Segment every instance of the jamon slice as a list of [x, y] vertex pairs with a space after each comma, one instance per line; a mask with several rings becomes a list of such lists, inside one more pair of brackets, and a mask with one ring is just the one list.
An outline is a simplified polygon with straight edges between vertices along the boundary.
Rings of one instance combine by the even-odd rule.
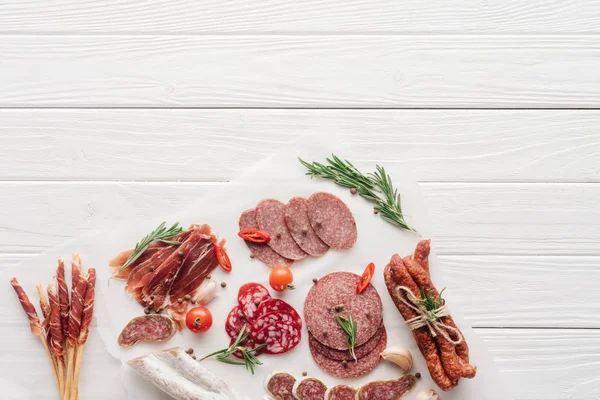
[[160, 250], [170, 245], [163, 242], [158, 241], [150, 244], [146, 251], [129, 266], [121, 271], [120, 269], [125, 263], [131, 254], [133, 253], [133, 249], [126, 250], [122, 251], [109, 261], [109, 266], [114, 268], [113, 278], [126, 280], [135, 267], [143, 263], [149, 259]]

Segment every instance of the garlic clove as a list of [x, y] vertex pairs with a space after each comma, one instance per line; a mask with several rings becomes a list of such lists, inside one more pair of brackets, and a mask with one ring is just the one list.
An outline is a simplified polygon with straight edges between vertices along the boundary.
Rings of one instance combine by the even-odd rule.
[[440, 400], [440, 396], [437, 393], [437, 392], [431, 389], [426, 389], [428, 390], [422, 390], [417, 393], [416, 399], [419, 400]]
[[394, 363], [400, 367], [404, 373], [405, 372], [411, 369], [413, 362], [411, 354], [407, 349], [399, 347], [388, 347], [381, 353], [381, 357], [384, 359]]

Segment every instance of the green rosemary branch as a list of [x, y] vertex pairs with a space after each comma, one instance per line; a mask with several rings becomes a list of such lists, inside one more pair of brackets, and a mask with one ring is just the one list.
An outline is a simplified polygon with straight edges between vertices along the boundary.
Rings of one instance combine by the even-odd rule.
[[357, 360], [355, 353], [355, 349], [357, 336], [357, 326], [356, 322], [352, 318], [352, 314], [350, 313], [348, 318], [343, 317], [339, 316], [335, 316], [335, 318], [338, 323], [347, 335], [347, 342], [349, 351], [356, 362]]
[[445, 303], [445, 301], [442, 297], [443, 291], [444, 293], [445, 287], [439, 294], [437, 300], [433, 299], [434, 289], [426, 293], [424, 287], [421, 287], [420, 290], [422, 299], [416, 301], [422, 306], [423, 310], [427, 312], [432, 320], [438, 319], [435, 312], [439, 307]]
[[169, 240], [168, 239], [183, 232], [183, 230], [177, 222], [169, 228], [166, 228], [166, 222], [163, 221], [155, 230], [150, 233], [137, 243], [132, 254], [128, 258], [119, 271], [121, 271], [128, 267], [144, 253], [152, 242], [157, 241], [161, 241], [166, 243], [180, 246], [181, 242]]

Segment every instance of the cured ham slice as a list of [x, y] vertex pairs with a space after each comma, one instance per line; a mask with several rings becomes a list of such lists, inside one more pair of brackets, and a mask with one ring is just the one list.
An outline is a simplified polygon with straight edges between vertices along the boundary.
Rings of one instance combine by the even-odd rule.
[[65, 280], [65, 270], [64, 261], [58, 258], [58, 264], [56, 280], [57, 280], [58, 296], [60, 311], [61, 328], [63, 332], [63, 337], [66, 337], [68, 333], [68, 321], [70, 308], [70, 304], [68, 287]]
[[200, 399], [207, 400], [239, 400], [240, 398], [227, 383], [194, 360], [180, 348], [176, 348], [154, 353], [128, 361], [129, 365], [143, 377], [159, 389], [175, 399], [180, 400]]

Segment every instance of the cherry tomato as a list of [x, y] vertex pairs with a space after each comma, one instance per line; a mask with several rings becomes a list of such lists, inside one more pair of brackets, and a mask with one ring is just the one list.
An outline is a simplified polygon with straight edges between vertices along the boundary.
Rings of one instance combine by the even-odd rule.
[[221, 244], [215, 244], [214, 247], [215, 255], [217, 259], [219, 264], [223, 270], [227, 272], [231, 272], [232, 268], [231, 262], [224, 248]]
[[211, 312], [205, 307], [199, 306], [200, 307], [195, 307], [189, 310], [186, 315], [186, 325], [189, 330], [195, 333], [199, 333], [207, 331], [212, 325], [213, 320]]
[[293, 280], [293, 275], [290, 269], [286, 267], [276, 267], [271, 270], [269, 278], [269, 282], [271, 287], [276, 291], [282, 292], [288, 289], [292, 290], [295, 289], [294, 285], [292, 284]]
[[368, 285], [369, 285], [374, 274], [375, 267], [374, 263], [369, 263], [367, 267], [366, 267], [360, 280], [358, 284], [357, 283], [356, 293], [359, 294], [366, 289]]

